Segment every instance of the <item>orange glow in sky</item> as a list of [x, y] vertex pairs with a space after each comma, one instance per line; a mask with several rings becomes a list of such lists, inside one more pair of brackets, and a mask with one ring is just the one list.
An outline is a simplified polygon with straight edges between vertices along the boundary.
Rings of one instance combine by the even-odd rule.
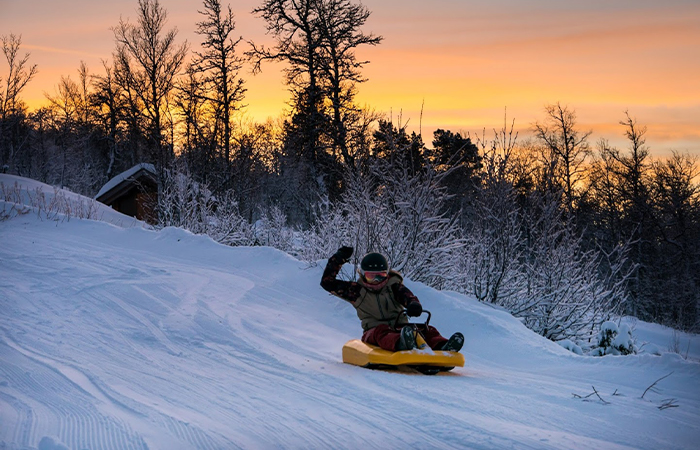
[[[370, 80], [359, 86], [358, 103], [406, 122], [410, 131], [421, 131], [428, 146], [436, 128], [480, 134], [502, 126], [505, 112], [524, 138], [533, 122], [544, 119], [544, 105], [559, 102], [576, 110], [581, 131], [592, 130], [591, 143], [603, 138], [624, 149], [624, 128], [618, 124], [627, 109], [640, 125], [648, 126], [647, 143], [654, 156], [667, 156], [672, 149], [700, 156], [700, 3], [696, 0], [535, 0], [363, 0], [372, 13], [363, 30], [385, 37], [378, 47], [360, 49], [357, 56], [370, 61], [362, 73]], [[0, 0], [0, 35], [22, 35], [22, 53], [31, 52], [30, 63], [37, 63], [39, 72], [22, 95], [31, 108], [47, 104], [45, 93], [54, 94], [61, 75], [77, 79], [77, 69], [83, 60], [94, 74], [101, 74], [103, 59], [110, 62], [115, 40], [110, 27], [117, 25], [121, 17], [135, 21], [137, 0]], [[247, 86], [245, 114], [258, 122], [281, 114], [289, 97], [279, 64], [267, 64], [259, 76], [243, 71]], [[169, 15], [168, 28], [178, 27], [180, 43], [186, 39], [194, 49], [201, 40], [194, 32], [203, 3], [192, 0], [159, 0]], [[264, 21], [249, 13], [263, 1], [242, 0], [230, 2], [236, 18], [238, 36], [257, 42], [266, 41]], [[8, 67], [3, 59], [0, 63], [0, 77], [5, 78]]]

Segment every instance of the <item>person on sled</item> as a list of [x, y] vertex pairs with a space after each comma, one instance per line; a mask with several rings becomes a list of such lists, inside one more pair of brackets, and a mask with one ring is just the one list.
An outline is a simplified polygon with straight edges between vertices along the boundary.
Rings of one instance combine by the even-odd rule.
[[[408, 318], [403, 313], [405, 309], [407, 315], [413, 317], [420, 316], [423, 310], [418, 298], [404, 285], [402, 276], [397, 272], [389, 269], [386, 258], [381, 253], [369, 253], [362, 258], [358, 271], [360, 282], [343, 281], [336, 278], [343, 265], [348, 262], [353, 252], [353, 247], [343, 246], [329, 258], [322, 277], [321, 286], [327, 291], [347, 301], [355, 307], [363, 329], [362, 341], [389, 351], [397, 351], [410, 350], [416, 347], [415, 337], [412, 326], [407, 326]], [[446, 340], [434, 326], [419, 328], [428, 345], [434, 350], [452, 351], [457, 352], [463, 347], [464, 337], [459, 331]], [[398, 317], [398, 329], [393, 328]]]

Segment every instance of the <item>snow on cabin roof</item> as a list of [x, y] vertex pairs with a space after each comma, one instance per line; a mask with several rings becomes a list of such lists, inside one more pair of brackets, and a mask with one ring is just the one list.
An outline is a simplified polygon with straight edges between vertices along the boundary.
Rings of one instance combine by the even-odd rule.
[[125, 180], [132, 176], [142, 169], [150, 172], [155, 175], [156, 173], [155, 167], [149, 163], [140, 163], [125, 171], [117, 175], [111, 179], [103, 186], [95, 197], [95, 199], [100, 197], [121, 183]]

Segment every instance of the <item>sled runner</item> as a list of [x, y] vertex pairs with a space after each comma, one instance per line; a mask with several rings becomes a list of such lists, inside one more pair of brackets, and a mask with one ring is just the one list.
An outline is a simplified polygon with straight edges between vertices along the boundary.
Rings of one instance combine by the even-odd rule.
[[[392, 352], [373, 345], [365, 343], [358, 339], [349, 340], [342, 349], [343, 362], [367, 368], [385, 368], [410, 367], [422, 373], [431, 375], [451, 370], [455, 367], [464, 367], [465, 358], [460, 352], [433, 350], [427, 345], [416, 324], [408, 324], [414, 328], [416, 335], [416, 349]], [[427, 327], [431, 316], [429, 311], [422, 310], [429, 315], [424, 325]]]

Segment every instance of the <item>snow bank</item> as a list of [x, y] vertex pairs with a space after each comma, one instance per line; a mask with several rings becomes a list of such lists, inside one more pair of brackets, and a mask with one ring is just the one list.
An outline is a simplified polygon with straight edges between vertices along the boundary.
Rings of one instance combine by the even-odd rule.
[[40, 219], [58, 221], [65, 221], [74, 218], [103, 221], [121, 227], [148, 226], [143, 222], [118, 212], [107, 206], [97, 201], [66, 190], [54, 187], [31, 179], [5, 174], [0, 174], [0, 217], [12, 217], [29, 213], [36, 214]]

